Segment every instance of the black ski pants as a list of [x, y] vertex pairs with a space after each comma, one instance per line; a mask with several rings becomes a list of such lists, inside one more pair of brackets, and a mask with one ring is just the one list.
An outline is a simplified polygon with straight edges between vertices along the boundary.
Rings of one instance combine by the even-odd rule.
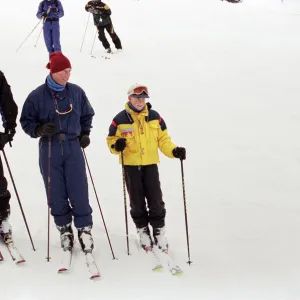
[[114, 28], [112, 23], [105, 26], [98, 26], [98, 35], [99, 39], [102, 43], [103, 47], [106, 49], [110, 48], [110, 45], [105, 35], [105, 29], [109, 34], [114, 44], [116, 49], [122, 49], [121, 41], [120, 40], [117, 34], [115, 33]]
[[5, 177], [4, 176], [3, 166], [1, 158], [0, 159], [0, 224], [3, 222], [1, 221], [7, 218], [10, 212], [10, 207], [9, 203], [11, 196], [10, 192], [7, 189], [7, 181]]
[[153, 228], [162, 228], [165, 224], [165, 217], [166, 213], [165, 204], [162, 198], [162, 194], [159, 177], [158, 166], [155, 164], [152, 165], [142, 166], [124, 166], [126, 184], [130, 200], [130, 208], [131, 206], [130, 214], [137, 228], [147, 227], [149, 222]]

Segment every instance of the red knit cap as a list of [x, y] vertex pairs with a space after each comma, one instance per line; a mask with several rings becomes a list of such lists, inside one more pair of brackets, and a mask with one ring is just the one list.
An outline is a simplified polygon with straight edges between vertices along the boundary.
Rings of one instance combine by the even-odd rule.
[[68, 68], [71, 68], [71, 64], [68, 58], [65, 56], [60, 52], [55, 52], [50, 54], [50, 62], [47, 64], [46, 68], [50, 69], [50, 74], [56, 73], [64, 70]]

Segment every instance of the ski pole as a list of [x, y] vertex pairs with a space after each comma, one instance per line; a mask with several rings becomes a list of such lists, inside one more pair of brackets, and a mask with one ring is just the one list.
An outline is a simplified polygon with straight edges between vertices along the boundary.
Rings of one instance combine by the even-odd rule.
[[92, 47], [90, 53], [91, 57], [92, 55], [92, 54], [95, 42], [97, 34], [97, 30], [96, 30], [93, 42]]
[[190, 259], [190, 252], [189, 237], [188, 222], [187, 211], [186, 202], [185, 185], [184, 176], [183, 161], [184, 160], [180, 159], [181, 165], [181, 169], [182, 187], [183, 192], [184, 210], [185, 219], [186, 235], [187, 243], [188, 259], [187, 263], [190, 265], [192, 263]]
[[30, 36], [40, 23], [41, 23], [42, 19], [37, 23], [37, 24], [28, 35], [25, 39], [16, 50], [17, 52], [27, 40]]
[[104, 226], [108, 240], [110, 248], [112, 253], [113, 259], [116, 259], [114, 254], [111, 242], [109, 236], [108, 232], [104, 218], [100, 204], [96, 190], [92, 175], [90, 169], [84, 148], [83, 150], [82, 148], [84, 156], [89, 173], [90, 177], [93, 187], [97, 201], [100, 212]]
[[49, 7], [47, 11], [47, 15], [44, 19], [43, 17], [43, 27], [41, 29], [36, 42], [34, 46], [35, 47], [36, 47], [40, 37], [42, 31], [44, 27], [44, 25], [48, 17], [48, 15], [51, 9], [51, 7]]
[[35, 44], [34, 47], [36, 47], [40, 37], [41, 33], [43, 29], [43, 27], [42, 27], [39, 34]]
[[46, 258], [49, 263], [50, 259], [50, 197], [51, 179], [50, 175], [51, 167], [51, 138], [49, 135], [48, 144], [48, 167], [47, 186], [47, 191], [48, 215], [48, 226], [47, 247], [47, 256]]
[[123, 187], [124, 204], [125, 216], [126, 233], [127, 249], [127, 254], [130, 255], [129, 248], [129, 240], [128, 225], [127, 208], [126, 194], [125, 183], [125, 177], [124, 160], [124, 154], [122, 150], [121, 153], [122, 169]]
[[82, 42], [80, 50], [81, 53], [83, 46], [86, 34], [89, 22], [90, 16], [90, 12], [88, 15], [88, 18], [85, 30]]
[[15, 183], [10, 167], [4, 150], [3, 148], [2, 151], [10, 176], [14, 189], [16, 195], [20, 208], [25, 224], [30, 240], [34, 251], [36, 251], [34, 245], [31, 235], [28, 225], [25, 215], [20, 199]]

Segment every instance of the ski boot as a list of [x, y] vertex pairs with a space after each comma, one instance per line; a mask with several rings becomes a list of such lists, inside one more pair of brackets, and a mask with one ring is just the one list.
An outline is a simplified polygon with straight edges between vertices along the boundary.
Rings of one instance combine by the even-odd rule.
[[74, 236], [72, 228], [71, 223], [64, 226], [56, 226], [57, 228], [60, 232], [61, 246], [64, 251], [72, 251], [74, 243]]
[[146, 252], [151, 251], [152, 251], [153, 243], [152, 239], [151, 239], [149, 227], [147, 226], [148, 227], [137, 228], [137, 232], [140, 238], [140, 244], [141, 246]]
[[90, 253], [92, 253], [93, 248], [94, 250], [94, 245], [93, 238], [91, 232], [92, 226], [86, 226], [88, 227], [78, 228], [78, 237], [82, 250], [85, 254]]
[[155, 244], [159, 247], [158, 248], [162, 250], [162, 251], [167, 253], [168, 251], [168, 242], [165, 235], [165, 227], [161, 227], [163, 228], [153, 228], [153, 235]]
[[112, 52], [111, 48], [110, 47], [106, 49], [106, 53], [111, 54]]
[[11, 209], [6, 209], [8, 210], [2, 211], [0, 213], [0, 235], [3, 239], [4, 243], [8, 244], [8, 243], [12, 241], [12, 228], [9, 222], [10, 210]]

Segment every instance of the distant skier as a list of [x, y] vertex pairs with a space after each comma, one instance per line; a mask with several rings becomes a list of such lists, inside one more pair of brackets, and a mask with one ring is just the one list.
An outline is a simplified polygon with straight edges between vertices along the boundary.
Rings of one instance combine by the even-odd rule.
[[112, 51], [110, 47], [110, 45], [105, 35], [105, 30], [108, 32], [114, 44], [116, 49], [121, 50], [122, 48], [121, 42], [118, 36], [114, 30], [114, 27], [110, 16], [111, 14], [111, 10], [108, 5], [107, 5], [101, 1], [97, 0], [93, 0], [88, 2], [85, 7], [85, 10], [93, 14], [94, 21], [94, 25], [97, 27], [98, 33], [98, 37], [101, 42], [107, 53], [111, 53]]
[[150, 103], [146, 103], [146, 99], [149, 98], [148, 88], [144, 85], [140, 84], [135, 84], [128, 89], [128, 101], [125, 105], [125, 109], [115, 116], [109, 128], [109, 133], [107, 138], [107, 142], [109, 149], [112, 153], [120, 156], [120, 163], [122, 150], [124, 154], [124, 164], [126, 184], [130, 200], [131, 216], [136, 226], [140, 239], [141, 246], [147, 251], [152, 251], [153, 242], [150, 233], [149, 222], [153, 229], [153, 235], [155, 244], [164, 251], [168, 252], [168, 243], [165, 234], [165, 219], [166, 211], [160, 184], [158, 166], [159, 158], [158, 149], [170, 158], [186, 159], [186, 149], [173, 144], [167, 130], [166, 124], [157, 111], [152, 110]]
[[[16, 120], [18, 113], [18, 108], [15, 102], [9, 85], [3, 73], [0, 70], [0, 110], [2, 117], [3, 122], [3, 126], [5, 129], [4, 133], [0, 132], [0, 150], [3, 150], [6, 144], [12, 141], [14, 136], [16, 132], [15, 129], [17, 125]], [[9, 204], [11, 196], [10, 192], [7, 189], [7, 181], [4, 175], [2, 161], [0, 157], [0, 233], [6, 243], [10, 240], [12, 232], [11, 226], [9, 222], [10, 210], [10, 204]]]
[[[225, 0], [226, 1], [232, 3], [239, 3], [243, 1], [241, 0]], [[224, 0], [220, 0], [223, 1], [224, 1]]]
[[36, 15], [39, 19], [43, 19], [43, 30], [44, 38], [47, 49], [50, 54], [54, 52], [61, 52], [60, 35], [60, 30], [59, 19], [64, 16], [64, 11], [60, 0], [43, 0], [39, 5], [37, 14]]
[[44, 180], [46, 190], [50, 192], [48, 203], [57, 228], [60, 232], [62, 248], [66, 251], [72, 249], [74, 239], [72, 227], [72, 218], [78, 231], [78, 236], [82, 249], [85, 253], [92, 252], [94, 245], [91, 233], [92, 225], [92, 209], [89, 204], [88, 187], [84, 157], [81, 148], [87, 147], [90, 143], [89, 135], [91, 130], [94, 111], [83, 90], [77, 85], [68, 83], [71, 70], [70, 61], [61, 52], [50, 54], [50, 61], [47, 66], [50, 71], [45, 83], [31, 92], [24, 103], [20, 120], [23, 130], [33, 138], [39, 138], [39, 158], [40, 170]]

